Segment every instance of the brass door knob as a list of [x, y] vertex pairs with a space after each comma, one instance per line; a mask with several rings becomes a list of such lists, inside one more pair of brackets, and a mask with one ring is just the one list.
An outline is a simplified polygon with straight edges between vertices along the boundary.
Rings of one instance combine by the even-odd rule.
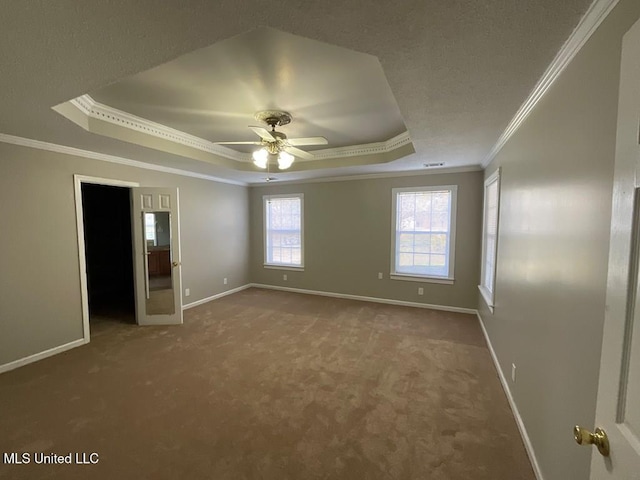
[[574, 426], [574, 438], [577, 444], [582, 445], [595, 445], [602, 456], [608, 457], [610, 453], [610, 447], [607, 435], [604, 430], [596, 427], [595, 434], [580, 426]]

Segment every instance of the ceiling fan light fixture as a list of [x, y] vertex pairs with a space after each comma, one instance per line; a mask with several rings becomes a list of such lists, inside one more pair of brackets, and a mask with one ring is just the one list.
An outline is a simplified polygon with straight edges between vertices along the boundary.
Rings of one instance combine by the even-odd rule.
[[[261, 147], [252, 153], [253, 163], [260, 168], [269, 170], [270, 160], [277, 159], [279, 170], [285, 170], [291, 167], [296, 157], [313, 160], [314, 155], [297, 147], [299, 146], [328, 145], [327, 139], [321, 136], [294, 138], [289, 139], [285, 134], [275, 130], [276, 126], [286, 125], [292, 121], [291, 115], [287, 112], [275, 110], [256, 112], [255, 118], [271, 127], [271, 131], [259, 126], [248, 126], [252, 131], [260, 137], [261, 141], [216, 142], [216, 144], [226, 145], [230, 144], [247, 145], [257, 145]], [[288, 152], [294, 152], [295, 156]]]
[[284, 151], [281, 151], [278, 155], [278, 166], [280, 170], [284, 170], [289, 168], [292, 164], [294, 160], [294, 156]]
[[267, 167], [268, 157], [268, 151], [264, 147], [252, 153], [253, 163], [258, 167], [263, 169]]

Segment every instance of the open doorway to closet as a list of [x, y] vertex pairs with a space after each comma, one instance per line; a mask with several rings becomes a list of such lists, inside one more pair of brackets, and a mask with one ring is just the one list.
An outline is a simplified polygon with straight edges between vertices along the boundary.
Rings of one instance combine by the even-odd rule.
[[86, 183], [81, 185], [82, 197], [89, 319], [91, 326], [99, 322], [114, 322], [135, 324], [135, 304], [131, 220], [131, 210], [130, 189], [126, 187]]
[[96, 333], [95, 326], [136, 324], [134, 261], [133, 254], [131, 189], [138, 186], [138, 183], [112, 179], [74, 175], [75, 195], [83, 324], [84, 339], [88, 343], [91, 334]]

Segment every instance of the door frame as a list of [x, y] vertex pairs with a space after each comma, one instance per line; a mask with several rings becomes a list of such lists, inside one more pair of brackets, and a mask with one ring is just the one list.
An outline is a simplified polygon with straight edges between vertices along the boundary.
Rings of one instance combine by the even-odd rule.
[[86, 266], [86, 249], [84, 237], [84, 221], [82, 197], [82, 184], [93, 184], [109, 186], [114, 186], [130, 188], [140, 186], [138, 182], [129, 181], [73, 174], [74, 181], [75, 203], [77, 231], [80, 282], [82, 313], [83, 335], [85, 343], [90, 343], [89, 300]]

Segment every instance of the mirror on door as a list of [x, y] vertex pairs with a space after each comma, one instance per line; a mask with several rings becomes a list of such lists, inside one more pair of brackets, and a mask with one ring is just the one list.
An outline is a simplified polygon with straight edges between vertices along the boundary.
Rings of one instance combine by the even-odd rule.
[[175, 314], [175, 309], [172, 271], [171, 232], [171, 216], [169, 212], [163, 211], [159, 212], [144, 212], [143, 217], [146, 260], [146, 281], [147, 285], [146, 306], [146, 314], [151, 315], [158, 315]]

